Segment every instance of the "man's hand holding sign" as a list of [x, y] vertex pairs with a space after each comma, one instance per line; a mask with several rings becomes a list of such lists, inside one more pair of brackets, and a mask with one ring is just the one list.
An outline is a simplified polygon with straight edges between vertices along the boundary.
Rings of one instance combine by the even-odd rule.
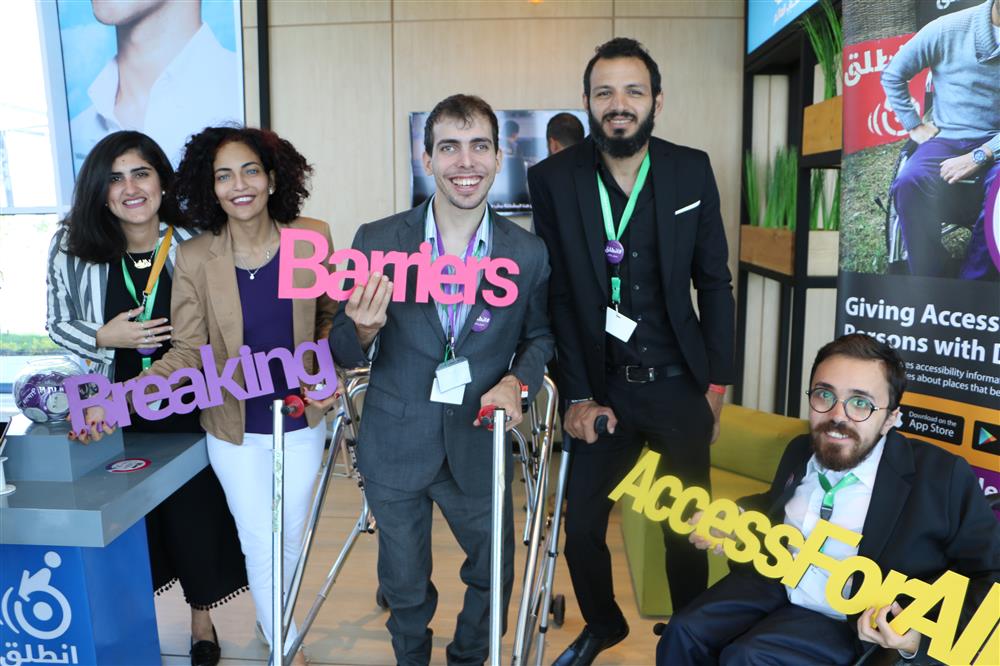
[[345, 305], [345, 313], [354, 323], [360, 343], [364, 349], [368, 350], [387, 320], [387, 309], [391, 299], [393, 286], [389, 278], [376, 272], [372, 274], [366, 283], [356, 285]]

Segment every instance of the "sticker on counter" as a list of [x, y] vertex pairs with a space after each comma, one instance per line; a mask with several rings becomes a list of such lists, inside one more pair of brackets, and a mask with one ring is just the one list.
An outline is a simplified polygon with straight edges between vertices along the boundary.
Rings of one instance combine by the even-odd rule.
[[150, 459], [138, 458], [126, 458], [111, 463], [106, 466], [106, 471], [113, 473], [129, 473], [138, 471], [147, 468], [151, 463]]

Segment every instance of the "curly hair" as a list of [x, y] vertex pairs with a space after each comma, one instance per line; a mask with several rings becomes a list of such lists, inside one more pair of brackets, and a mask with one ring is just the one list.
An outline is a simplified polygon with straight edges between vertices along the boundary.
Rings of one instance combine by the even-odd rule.
[[175, 175], [170, 163], [160, 146], [148, 136], [136, 131], [118, 131], [105, 136], [88, 153], [80, 169], [74, 189], [71, 209], [61, 224], [66, 228], [67, 250], [70, 255], [94, 263], [106, 263], [120, 259], [124, 255], [127, 243], [119, 221], [109, 209], [107, 205], [112, 165], [117, 158], [130, 151], [135, 151], [157, 171], [163, 193], [158, 211], [159, 220], [181, 227], [188, 226], [180, 212], [175, 197]]
[[259, 157], [265, 172], [274, 174], [275, 190], [268, 198], [267, 209], [271, 218], [278, 223], [289, 223], [298, 217], [303, 203], [309, 195], [307, 183], [314, 169], [291, 143], [269, 130], [232, 126], [208, 127], [189, 138], [185, 146], [184, 156], [177, 171], [176, 187], [177, 197], [182, 209], [195, 226], [218, 235], [227, 221], [227, 216], [221, 207], [215, 193], [213, 163], [218, 150], [227, 143], [237, 142], [244, 144]]

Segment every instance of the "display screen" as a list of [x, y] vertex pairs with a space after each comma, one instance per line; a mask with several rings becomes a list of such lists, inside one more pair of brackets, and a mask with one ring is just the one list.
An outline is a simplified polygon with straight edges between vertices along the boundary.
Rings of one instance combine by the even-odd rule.
[[747, 11], [747, 53], [751, 53], [784, 27], [790, 24], [810, 7], [815, 4], [818, 0], [749, 0]]
[[[504, 154], [501, 170], [489, 192], [488, 201], [496, 212], [510, 215], [529, 214], [531, 210], [527, 184], [527, 169], [548, 156], [546, 130], [549, 120], [560, 113], [569, 113], [580, 120], [586, 134], [587, 122], [586, 113], [581, 110], [501, 110], [495, 112], [498, 118], [500, 147]], [[424, 143], [424, 126], [429, 112], [411, 112], [410, 117], [411, 151], [411, 205], [415, 207], [431, 196], [435, 190], [434, 177], [426, 174], [423, 165]]]

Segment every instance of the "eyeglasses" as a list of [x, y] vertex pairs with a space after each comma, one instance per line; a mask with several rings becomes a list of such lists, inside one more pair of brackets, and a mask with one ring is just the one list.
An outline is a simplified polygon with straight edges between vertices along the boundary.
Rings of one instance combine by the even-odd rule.
[[875, 406], [869, 399], [861, 396], [853, 396], [839, 401], [834, 391], [824, 388], [815, 388], [805, 392], [809, 399], [810, 408], [818, 413], [827, 413], [834, 409], [838, 402], [843, 403], [845, 415], [853, 422], [863, 422], [869, 419], [874, 412], [888, 408]]

